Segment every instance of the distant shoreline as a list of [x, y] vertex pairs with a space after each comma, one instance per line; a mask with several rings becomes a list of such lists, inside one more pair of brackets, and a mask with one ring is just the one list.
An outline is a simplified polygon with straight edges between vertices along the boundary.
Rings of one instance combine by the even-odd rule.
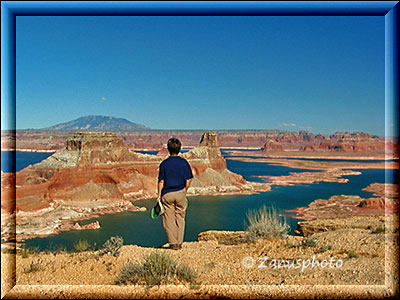
[[356, 153], [348, 153], [348, 155], [339, 155], [332, 153], [327, 152], [326, 155], [302, 153], [298, 151], [292, 151], [285, 153], [280, 152], [275, 154], [273, 153], [261, 153], [257, 152], [241, 153], [237, 153], [233, 151], [227, 154], [237, 157], [238, 156], [249, 156], [253, 158], [264, 159], [308, 159], [312, 160], [312, 159], [343, 160], [395, 160], [400, 158], [392, 156], [388, 157], [387, 155], [383, 156], [377, 156], [379, 155], [374, 156], [373, 154], [369, 155], [359, 155], [361, 156], [353, 155]]
[[43, 150], [27, 149], [1, 149], [1, 151], [8, 152], [18, 151], [23, 152], [34, 152], [49, 153], [53, 153], [57, 151], [58, 150]]
[[[29, 152], [35, 152], [52, 153], [57, 151], [59, 150], [46, 150], [26, 149], [1, 149], [1, 151], [5, 151], [10, 152], [14, 151]], [[250, 150], [254, 150], [261, 149], [258, 147], [220, 147], [221, 150], [227, 149], [231, 149]], [[156, 149], [147, 148], [143, 149], [129, 149], [132, 151], [158, 151], [161, 149]], [[195, 146], [184, 146], [183, 145], [182, 150], [186, 150], [191, 149]]]

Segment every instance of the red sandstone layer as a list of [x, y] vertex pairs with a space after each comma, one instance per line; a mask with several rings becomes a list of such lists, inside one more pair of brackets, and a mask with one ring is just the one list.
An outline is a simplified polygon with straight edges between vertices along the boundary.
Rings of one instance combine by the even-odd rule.
[[359, 196], [349, 195], [337, 195], [331, 197], [328, 199], [318, 199], [313, 201], [306, 207], [302, 207], [292, 210], [287, 210], [287, 212], [297, 213], [294, 217], [295, 218], [307, 220], [342, 218], [353, 216], [381, 216], [389, 213], [392, 214], [398, 212], [398, 199], [394, 199], [382, 197], [376, 198], [363, 198]]
[[393, 184], [385, 183], [387, 184], [377, 183], [373, 183], [362, 190], [364, 191], [371, 192], [375, 196], [382, 197], [399, 198], [399, 187], [397, 184]]
[[[139, 209], [131, 204], [132, 200], [156, 197], [158, 166], [165, 157], [132, 152], [121, 138], [112, 133], [93, 132], [75, 133], [71, 138], [67, 140], [65, 148], [58, 151], [40, 163], [28, 167], [14, 174], [2, 173], [2, 196], [1, 203], [2, 213], [10, 215], [16, 212], [17, 222], [17, 232], [19, 239], [36, 235], [47, 235], [56, 232], [73, 228], [72, 222], [59, 222], [63, 219], [74, 220], [85, 218], [99, 213], [110, 213], [127, 210]], [[268, 189], [265, 184], [248, 182], [240, 175], [230, 172], [226, 167], [226, 162], [219, 149], [217, 135], [213, 133], [206, 133], [198, 146], [183, 155], [189, 162], [193, 170], [194, 178], [187, 194], [207, 194], [211, 195], [230, 194], [246, 194]]]
[[[353, 154], [360, 156], [382, 157], [387, 156], [398, 157], [398, 140], [388, 138], [384, 139], [367, 133], [337, 133], [329, 135], [312, 134], [306, 131], [294, 132], [271, 130], [252, 130], [230, 131], [216, 131], [219, 136], [219, 146], [226, 148], [254, 148], [261, 149], [258, 155], [282, 153], [284, 157], [286, 152], [298, 152], [304, 155], [323, 156], [328, 156], [332, 154], [341, 155]], [[2, 149], [34, 150], [39, 151], [53, 151], [62, 149], [65, 141], [71, 133], [63, 131], [47, 131], [19, 130], [15, 132], [2, 131]], [[174, 136], [180, 139], [184, 145], [195, 147], [202, 135], [202, 131], [152, 131], [122, 132], [115, 133], [123, 139], [130, 149], [150, 149], [157, 150], [162, 149], [169, 137]]]

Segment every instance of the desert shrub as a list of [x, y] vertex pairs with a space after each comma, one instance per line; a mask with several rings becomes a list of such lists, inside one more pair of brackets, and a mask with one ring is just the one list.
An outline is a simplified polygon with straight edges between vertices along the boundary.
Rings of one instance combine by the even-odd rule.
[[373, 234], [385, 233], [385, 227], [382, 227], [380, 226], [370, 232]]
[[176, 270], [176, 276], [181, 280], [192, 283], [196, 282], [197, 276], [196, 272], [187, 266], [185, 265], [177, 265]]
[[34, 255], [39, 253], [40, 251], [41, 250], [37, 247], [31, 247], [23, 246], [19, 252], [20, 253], [22, 258], [26, 258], [30, 256], [28, 255]]
[[128, 264], [122, 268], [120, 272], [115, 280], [115, 284], [121, 285], [122, 284], [126, 284], [130, 282], [133, 283], [137, 283], [143, 280], [145, 281], [147, 274], [144, 269], [143, 265], [137, 264]]
[[319, 251], [321, 252], [325, 252], [331, 250], [332, 250], [332, 246], [328, 245], [329, 246], [324, 246], [320, 247]]
[[75, 244], [73, 245], [75, 246], [73, 246], [76, 252], [80, 252], [87, 251], [91, 249], [91, 247], [90, 243], [86, 240], [80, 240]]
[[102, 249], [100, 249], [99, 254], [99, 255], [103, 255], [105, 254], [114, 256], [118, 256], [120, 254], [120, 250], [123, 244], [123, 238], [118, 236], [114, 237], [110, 237], [103, 245]]
[[68, 251], [66, 247], [62, 245], [58, 245], [50, 244], [45, 252], [55, 254], [63, 254], [68, 253]]
[[36, 263], [34, 263], [32, 262], [29, 267], [29, 268], [24, 270], [23, 273], [27, 273], [36, 272], [40, 270], [40, 265]]
[[155, 285], [177, 283], [182, 281], [191, 283], [195, 283], [197, 275], [193, 270], [186, 266], [177, 264], [169, 255], [162, 252], [153, 252], [146, 256], [145, 255], [143, 264], [130, 264], [122, 268], [115, 281], [116, 284], [128, 284], [126, 283], [138, 284]]
[[23, 249], [22, 247], [20, 254], [21, 252], [21, 257], [24, 258], [30, 257], [29, 256], [29, 251], [25, 246]]
[[305, 239], [302, 241], [302, 246], [305, 247], [314, 247], [318, 246], [318, 240], [314, 238], [310, 237]]
[[267, 208], [266, 206], [262, 206], [259, 210], [252, 210], [247, 213], [247, 221], [248, 241], [254, 241], [260, 238], [268, 239], [273, 238], [281, 238], [288, 234], [290, 227], [285, 218], [279, 216], [275, 208]]
[[348, 258], [358, 258], [358, 254], [353, 250], [346, 250], [345, 253], [347, 254]]

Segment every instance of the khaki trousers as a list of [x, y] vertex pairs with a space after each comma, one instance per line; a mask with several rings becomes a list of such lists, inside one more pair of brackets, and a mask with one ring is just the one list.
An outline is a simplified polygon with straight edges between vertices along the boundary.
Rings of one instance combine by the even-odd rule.
[[170, 245], [178, 244], [182, 244], [183, 242], [185, 226], [185, 215], [188, 203], [186, 196], [186, 189], [181, 189], [183, 190], [168, 193], [163, 196], [161, 200], [164, 208], [164, 213], [162, 216], [163, 223], [163, 227], [166, 232], [167, 238]]

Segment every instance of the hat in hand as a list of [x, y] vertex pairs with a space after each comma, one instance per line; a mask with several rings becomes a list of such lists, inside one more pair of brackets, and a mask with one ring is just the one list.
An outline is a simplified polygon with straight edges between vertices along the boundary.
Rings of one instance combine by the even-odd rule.
[[154, 219], [158, 217], [164, 213], [164, 209], [162, 204], [161, 201], [157, 201], [156, 205], [152, 208], [151, 213], [151, 218]]

